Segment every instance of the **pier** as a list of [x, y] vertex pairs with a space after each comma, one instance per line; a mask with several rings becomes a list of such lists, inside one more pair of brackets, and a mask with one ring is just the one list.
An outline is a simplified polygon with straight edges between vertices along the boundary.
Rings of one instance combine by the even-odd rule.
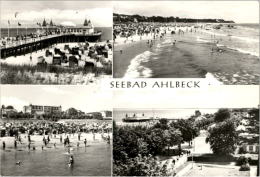
[[100, 40], [101, 36], [101, 32], [98, 33], [89, 34], [85, 34], [71, 33], [67, 34], [51, 35], [39, 38], [33, 38], [26, 41], [26, 39], [22, 42], [17, 43], [11, 46], [4, 47], [0, 49], [1, 57], [1, 59], [4, 59], [8, 57], [13, 56], [25, 55], [25, 54], [34, 52], [42, 49], [47, 48], [55, 44], [62, 43], [83, 42], [96, 42]]

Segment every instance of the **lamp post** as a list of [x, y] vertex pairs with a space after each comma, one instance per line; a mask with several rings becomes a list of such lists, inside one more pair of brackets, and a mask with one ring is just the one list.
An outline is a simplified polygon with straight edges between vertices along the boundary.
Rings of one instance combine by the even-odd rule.
[[192, 146], [193, 151], [192, 154], [192, 170], [194, 165], [193, 157], [193, 153], [195, 149], [195, 147], [193, 150], [193, 147], [194, 146], [195, 146], [193, 142], [193, 132], [192, 135]]

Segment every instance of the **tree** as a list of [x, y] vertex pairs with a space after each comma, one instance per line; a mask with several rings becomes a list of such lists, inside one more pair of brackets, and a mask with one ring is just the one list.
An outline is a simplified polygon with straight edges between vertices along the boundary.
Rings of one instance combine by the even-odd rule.
[[69, 108], [67, 111], [68, 115], [70, 116], [74, 116], [78, 115], [78, 110], [74, 108]]
[[164, 130], [163, 130], [159, 128], [154, 128], [150, 129], [147, 133], [147, 141], [149, 149], [150, 154], [155, 155], [156, 155], [161, 152], [162, 152], [162, 151], [166, 146], [167, 145], [165, 139], [164, 134]]
[[117, 164], [113, 165], [113, 170], [114, 176], [169, 176], [168, 172], [167, 171], [167, 164], [166, 164], [163, 166], [162, 166], [158, 163], [158, 159], [157, 159], [150, 155], [144, 157], [140, 155], [139, 155], [136, 157], [128, 160], [126, 164]]
[[189, 146], [193, 138], [197, 137], [199, 135], [199, 131], [190, 120], [181, 119], [176, 122], [172, 122], [170, 126], [175, 127], [175, 128], [180, 130], [182, 135], [183, 141], [188, 142], [189, 142]]
[[158, 122], [152, 127], [155, 128], [159, 128], [165, 130], [169, 128], [168, 124], [168, 120], [164, 118], [162, 119], [160, 119], [159, 122]]
[[230, 118], [230, 111], [227, 109], [219, 109], [215, 114], [215, 116], [214, 121], [217, 122], [221, 122], [229, 118]]
[[232, 121], [231, 120], [227, 120], [218, 124], [214, 127], [209, 130], [209, 134], [207, 138], [206, 137], [206, 142], [209, 143], [214, 154], [227, 155], [234, 153], [235, 149], [236, 149], [236, 145], [238, 142], [238, 134], [236, 131], [236, 127]]
[[168, 150], [168, 154], [169, 156], [170, 147], [172, 146], [181, 144], [182, 140], [182, 135], [180, 131], [179, 130], [175, 130], [172, 126], [169, 130], [165, 130], [164, 133], [164, 139], [166, 143]]
[[5, 108], [8, 109], [14, 109], [14, 107], [10, 105], [9, 105]]

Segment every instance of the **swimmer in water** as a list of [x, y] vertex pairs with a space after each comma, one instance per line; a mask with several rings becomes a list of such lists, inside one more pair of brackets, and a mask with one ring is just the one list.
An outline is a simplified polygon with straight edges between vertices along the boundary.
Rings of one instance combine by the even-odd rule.
[[21, 161], [17, 161], [16, 164], [17, 165], [21, 166], [19, 165], [21, 165]]
[[71, 167], [74, 163], [74, 159], [72, 155], [71, 155], [69, 159], [69, 161], [68, 166]]
[[4, 140], [3, 142], [3, 150], [5, 150], [6, 145]]

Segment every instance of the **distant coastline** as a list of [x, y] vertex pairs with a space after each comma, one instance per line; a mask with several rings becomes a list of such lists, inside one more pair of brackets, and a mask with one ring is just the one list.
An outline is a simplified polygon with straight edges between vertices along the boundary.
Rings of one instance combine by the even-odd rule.
[[169, 16], [171, 17], [155, 16], [143, 16], [135, 14], [136, 15], [129, 15], [123, 14], [113, 13], [113, 19], [114, 23], [135, 22], [152, 22], [169, 23], [173, 22], [194, 23], [236, 23], [232, 20], [216, 19], [204, 19], [188, 18], [184, 18]]

